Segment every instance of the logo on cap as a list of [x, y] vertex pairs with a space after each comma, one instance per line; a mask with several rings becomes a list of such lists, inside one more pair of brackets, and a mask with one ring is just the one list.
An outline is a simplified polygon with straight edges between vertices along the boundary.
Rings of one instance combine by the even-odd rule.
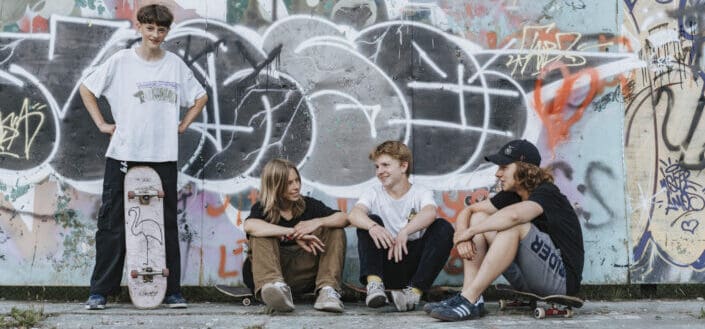
[[513, 151], [513, 146], [509, 145], [505, 148], [504, 154], [505, 152], [505, 155], [510, 156], [512, 155]]

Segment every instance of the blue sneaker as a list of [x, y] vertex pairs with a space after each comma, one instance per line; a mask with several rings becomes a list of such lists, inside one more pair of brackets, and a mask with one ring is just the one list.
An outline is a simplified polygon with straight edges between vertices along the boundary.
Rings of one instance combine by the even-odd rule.
[[91, 294], [85, 305], [85, 309], [90, 310], [100, 310], [104, 309], [106, 304], [107, 300], [103, 295], [97, 294]]
[[426, 303], [423, 308], [424, 312], [428, 314], [430, 314], [433, 310], [434, 309], [441, 306], [454, 305], [458, 299], [458, 296], [460, 296], [460, 292], [450, 297], [441, 301], [437, 302]]
[[165, 297], [164, 302], [169, 308], [187, 308], [188, 306], [186, 301], [181, 294], [182, 293], [175, 293]]
[[430, 316], [443, 321], [459, 321], [468, 320], [480, 317], [480, 312], [481, 308], [484, 309], [484, 303], [480, 303], [480, 305], [476, 305], [467, 300], [466, 298], [459, 294], [458, 300], [452, 305], [439, 306], [431, 311]]

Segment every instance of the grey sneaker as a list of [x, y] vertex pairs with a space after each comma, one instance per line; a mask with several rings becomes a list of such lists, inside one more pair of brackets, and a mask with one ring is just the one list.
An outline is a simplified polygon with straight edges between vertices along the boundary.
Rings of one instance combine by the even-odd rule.
[[276, 311], [281, 312], [290, 312], [294, 310], [293, 300], [290, 287], [286, 283], [280, 282], [275, 282], [273, 283], [268, 283], [263, 286], [261, 290], [261, 297], [265, 304], [269, 306]]
[[392, 298], [394, 303], [397, 310], [401, 312], [408, 311], [413, 311], [416, 307], [420, 300], [421, 296], [413, 292], [412, 287], [407, 287], [400, 291], [392, 291]]
[[339, 313], [343, 312], [343, 304], [337, 291], [333, 288], [329, 286], [324, 286], [319, 290], [317, 298], [314, 305], [314, 309], [322, 311], [335, 312]]
[[385, 291], [384, 284], [381, 282], [376, 282], [372, 281], [367, 283], [366, 290], [367, 290], [366, 303], [367, 306], [373, 308], [378, 308], [383, 306], [388, 303], [387, 297]]

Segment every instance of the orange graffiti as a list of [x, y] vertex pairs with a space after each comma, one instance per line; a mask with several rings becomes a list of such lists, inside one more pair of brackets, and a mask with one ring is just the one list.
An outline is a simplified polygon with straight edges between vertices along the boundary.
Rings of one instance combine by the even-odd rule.
[[347, 212], [347, 199], [343, 198], [339, 198], [337, 199], [338, 209], [342, 212], [348, 213]]
[[483, 188], [472, 191], [457, 191], [455, 199], [451, 198], [451, 192], [442, 192], [443, 203], [446, 207], [455, 210], [452, 216], [448, 215], [440, 206], [438, 209], [439, 216], [452, 223], [457, 222], [457, 216], [468, 204], [464, 203], [468, 196], [470, 199], [470, 204], [484, 200], [489, 196], [489, 191]]
[[486, 36], [488, 48], [492, 49], [496, 49], [497, 47], [497, 33], [493, 31], [491, 31], [486, 33]]
[[27, 14], [17, 23], [21, 31], [27, 33], [45, 33], [49, 31], [49, 20], [39, 15], [32, 17], [28, 14]]
[[[598, 71], [593, 68], [586, 68], [574, 74], [570, 74], [567, 67], [558, 63], [554, 63], [544, 68], [535, 83], [534, 100], [536, 111], [543, 123], [547, 131], [549, 148], [554, 152], [556, 146], [561, 142], [567, 140], [570, 128], [581, 118], [584, 111], [591, 102], [597, 92], [601, 87]], [[543, 77], [549, 72], [557, 68], [559, 69], [563, 76], [563, 83], [556, 93], [556, 97], [545, 105], [542, 98]], [[590, 80], [590, 89], [580, 105], [577, 108], [574, 113], [567, 118], [565, 111], [568, 107], [569, 99], [572, 93], [574, 84], [585, 75], [589, 76]]]
[[239, 239], [241, 240], [237, 240], [238, 246], [240, 246], [232, 251], [233, 255], [239, 255], [243, 253], [244, 249], [244, 244], [248, 242], [248, 240], [246, 239]]
[[248, 198], [252, 204], [255, 204], [257, 202], [258, 198], [258, 194], [259, 194], [258, 190], [254, 189], [251, 189], [249, 195], [248, 193]]
[[238, 208], [237, 212], [237, 216], [236, 221], [238, 227], [240, 227], [242, 224], [241, 212]]
[[239, 275], [239, 271], [235, 270], [231, 271], [226, 271], [225, 269], [225, 265], [227, 256], [226, 249], [225, 245], [221, 245], [220, 248], [220, 260], [219, 265], [218, 274], [221, 278], [234, 277], [238, 276]]
[[211, 206], [210, 204], [206, 206], [206, 211], [208, 215], [212, 217], [216, 217], [222, 215], [225, 211], [230, 202], [230, 198], [229, 196], [225, 196], [223, 203], [221, 206]]

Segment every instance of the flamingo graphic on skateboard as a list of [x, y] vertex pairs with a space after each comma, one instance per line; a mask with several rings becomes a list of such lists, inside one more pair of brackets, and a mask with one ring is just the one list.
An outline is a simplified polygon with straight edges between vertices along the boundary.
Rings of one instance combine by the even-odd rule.
[[164, 206], [163, 201], [164, 195], [161, 180], [154, 169], [144, 166], [137, 166], [129, 169], [124, 180], [125, 227], [126, 251], [125, 269], [128, 275], [127, 279], [129, 292], [132, 302], [137, 308], [146, 309], [158, 307], [162, 302], [166, 292], [167, 278], [169, 271], [166, 267], [166, 254], [164, 240]]

